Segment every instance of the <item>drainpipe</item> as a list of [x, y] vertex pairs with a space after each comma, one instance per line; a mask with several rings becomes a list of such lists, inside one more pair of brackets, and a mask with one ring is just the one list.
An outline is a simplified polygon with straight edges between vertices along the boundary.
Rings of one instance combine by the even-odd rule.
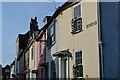
[[97, 8], [98, 22], [98, 38], [99, 44], [98, 42], [99, 48], [99, 56], [100, 70], [100, 80], [103, 80], [104, 76], [103, 75], [103, 55], [102, 51], [103, 53], [103, 48], [101, 36], [101, 31], [100, 18], [100, 0], [98, 0], [97, 3]]

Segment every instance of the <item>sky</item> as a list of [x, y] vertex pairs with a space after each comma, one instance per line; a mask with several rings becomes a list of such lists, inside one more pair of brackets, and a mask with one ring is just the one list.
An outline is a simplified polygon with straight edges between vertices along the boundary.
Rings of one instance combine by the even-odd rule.
[[[25, 34], [29, 29], [29, 27], [30, 19], [35, 17], [35, 15], [38, 19], [39, 30], [43, 25], [42, 19], [43, 20], [45, 16], [49, 16], [52, 15], [55, 10], [55, 9], [54, 5], [50, 2], [2, 2], [2, 29], [1, 28], [0, 30], [2, 30], [2, 41], [0, 39], [0, 41], [2, 44], [0, 43], [2, 46], [2, 65], [4, 66], [11, 63], [15, 58], [16, 50], [16, 41], [18, 34]], [[57, 1], [56, 6], [57, 7], [63, 4], [63, 2], [59, 2], [59, 4]], [[0, 4], [1, 6], [1, 2]]]

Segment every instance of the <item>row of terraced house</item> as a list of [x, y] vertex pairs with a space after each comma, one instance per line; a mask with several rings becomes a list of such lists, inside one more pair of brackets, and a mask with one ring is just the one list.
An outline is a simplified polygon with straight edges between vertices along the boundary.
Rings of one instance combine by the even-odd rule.
[[14, 64], [11, 64], [11, 68], [12, 76], [11, 78], [16, 78], [20, 80], [21, 78], [25, 80], [32, 79], [40, 80], [43, 79], [53, 79], [62, 78], [66, 79], [70, 78], [74, 79], [78, 78], [82, 79], [93, 78], [99, 79], [108, 78], [120, 78], [120, 33], [120, 6], [119, 2], [99, 2], [96, 0], [93, 2], [86, 2], [86, 0], [76, 1], [76, 0], [72, 2], [65, 2], [62, 6], [57, 9], [56, 10], [52, 16], [47, 16], [43, 19], [44, 25], [40, 30], [38, 27], [37, 17], [31, 19], [30, 25], [30, 29], [27, 33], [23, 34], [19, 34], [16, 41], [16, 54]]

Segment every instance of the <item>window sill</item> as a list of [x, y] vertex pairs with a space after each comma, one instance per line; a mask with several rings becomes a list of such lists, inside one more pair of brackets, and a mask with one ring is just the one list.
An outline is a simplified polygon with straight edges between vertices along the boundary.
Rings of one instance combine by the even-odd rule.
[[76, 34], [82, 32], [84, 30], [77, 30], [79, 31], [71, 32], [72, 34]]

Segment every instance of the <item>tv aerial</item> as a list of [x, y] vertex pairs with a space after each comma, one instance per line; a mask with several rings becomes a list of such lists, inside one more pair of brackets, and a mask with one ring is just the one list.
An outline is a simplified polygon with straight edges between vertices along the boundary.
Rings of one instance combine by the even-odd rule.
[[57, 8], [56, 4], [56, 0], [48, 0], [51, 1], [52, 5], [53, 3], [54, 10], [50, 10], [52, 11], [55, 11]]

